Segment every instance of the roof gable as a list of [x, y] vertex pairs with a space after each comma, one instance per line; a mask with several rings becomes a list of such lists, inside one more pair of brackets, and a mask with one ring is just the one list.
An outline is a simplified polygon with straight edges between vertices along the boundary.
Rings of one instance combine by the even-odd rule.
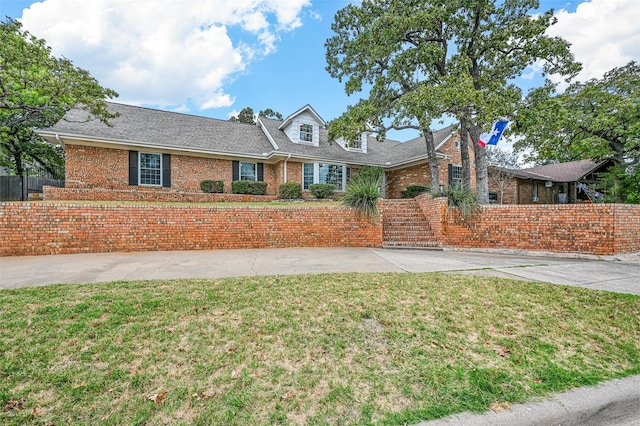
[[285, 119], [279, 127], [278, 129], [282, 130], [291, 125], [293, 120], [297, 117], [304, 113], [310, 114], [320, 127], [324, 127], [326, 124], [324, 120], [320, 116], [309, 104], [306, 105], [287, 117]]

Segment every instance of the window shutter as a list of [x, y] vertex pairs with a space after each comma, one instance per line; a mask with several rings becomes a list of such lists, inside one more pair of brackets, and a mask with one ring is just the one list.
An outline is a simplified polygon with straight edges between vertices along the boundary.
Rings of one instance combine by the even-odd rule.
[[257, 163], [257, 177], [256, 175], [257, 181], [264, 181], [264, 164], [262, 163]]
[[453, 187], [453, 164], [448, 164], [448, 185], [451, 187]]
[[239, 168], [239, 161], [233, 161], [232, 164], [232, 181], [237, 181], [240, 179]]
[[162, 187], [171, 187], [171, 154], [162, 154]]
[[138, 151], [129, 151], [129, 185], [138, 186]]

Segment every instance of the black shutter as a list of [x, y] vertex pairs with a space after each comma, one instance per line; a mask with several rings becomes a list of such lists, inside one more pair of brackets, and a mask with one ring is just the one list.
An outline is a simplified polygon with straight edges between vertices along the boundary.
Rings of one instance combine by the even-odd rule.
[[453, 187], [453, 164], [448, 164], [448, 185], [451, 187]]
[[138, 151], [129, 151], [129, 185], [133, 185], [138, 186]]
[[171, 187], [171, 154], [162, 154], [162, 187]]
[[239, 161], [233, 161], [232, 164], [232, 181], [235, 181], [240, 180], [239, 167]]
[[257, 181], [264, 181], [264, 164], [262, 163], [257, 163]]

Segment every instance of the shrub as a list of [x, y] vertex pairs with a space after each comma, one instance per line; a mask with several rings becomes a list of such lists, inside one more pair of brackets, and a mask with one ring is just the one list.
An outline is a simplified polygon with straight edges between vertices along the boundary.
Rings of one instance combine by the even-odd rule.
[[401, 197], [404, 198], [413, 198], [426, 192], [430, 192], [430, 187], [423, 185], [415, 184], [417, 185], [412, 185], [408, 186], [405, 190], [401, 191]]
[[284, 183], [280, 185], [278, 193], [281, 199], [298, 199], [302, 198], [302, 189], [300, 183], [292, 182], [287, 182], [289, 183]]
[[334, 184], [311, 184], [309, 187], [310, 192], [318, 199], [323, 199], [332, 195], [336, 187]]
[[224, 182], [223, 181], [215, 180], [205, 180], [201, 181], [200, 186], [201, 190], [206, 193], [223, 193], [224, 186]]
[[348, 183], [344, 194], [340, 201], [342, 205], [358, 209], [363, 214], [367, 216], [377, 216], [379, 213], [377, 201], [380, 197], [380, 189], [383, 183], [383, 170], [380, 168], [369, 168], [355, 174]]
[[470, 220], [474, 214], [478, 211], [479, 207], [476, 197], [473, 191], [463, 189], [461, 183], [454, 186], [446, 186], [442, 195], [448, 199], [449, 210], [453, 208], [458, 210], [464, 220]]
[[235, 194], [264, 195], [266, 195], [267, 187], [267, 183], [262, 181], [238, 180], [240, 181], [232, 181], [232, 193]]

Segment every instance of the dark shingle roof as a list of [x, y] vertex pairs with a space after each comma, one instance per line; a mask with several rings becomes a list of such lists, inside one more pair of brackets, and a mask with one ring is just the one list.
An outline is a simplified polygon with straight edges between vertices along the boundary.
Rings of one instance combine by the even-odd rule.
[[120, 116], [110, 121], [113, 126], [109, 127], [98, 120], [86, 121], [87, 113], [78, 109], [70, 110], [64, 118], [50, 128], [44, 129], [43, 133], [81, 136], [91, 138], [151, 146], [161, 146], [176, 149], [198, 150], [224, 153], [260, 155], [274, 149], [259, 127], [247, 124], [145, 108], [109, 102], [108, 105], [109, 111], [120, 113]]
[[[284, 122], [260, 117], [260, 121], [278, 148], [274, 147], [260, 126], [127, 105], [118, 103], [108, 102], [109, 111], [121, 114], [117, 118], [110, 120], [111, 128], [97, 120], [87, 121], [87, 113], [80, 109], [74, 109], [68, 112], [63, 119], [50, 128], [40, 130], [40, 134], [51, 138], [58, 133], [62, 137], [95, 140], [135, 146], [163, 148], [240, 156], [261, 156], [266, 157], [266, 153], [320, 161], [333, 161], [354, 164], [387, 166], [391, 167], [425, 158], [427, 154], [424, 137], [419, 137], [404, 143], [390, 140], [378, 141], [372, 135], [367, 139], [367, 153], [344, 149], [337, 143], [329, 143], [326, 129], [321, 127], [319, 146], [297, 143], [292, 142], [283, 130], [278, 129]], [[448, 127], [434, 132], [434, 139], [436, 146], [447, 138], [452, 133], [452, 128]]]
[[526, 169], [520, 169], [517, 173], [523, 177], [540, 180], [547, 180], [557, 182], [573, 182], [581, 180], [585, 176], [599, 168], [604, 162], [596, 162], [592, 160], [580, 160], [569, 162], [552, 164], [543, 166], [538, 166]]

